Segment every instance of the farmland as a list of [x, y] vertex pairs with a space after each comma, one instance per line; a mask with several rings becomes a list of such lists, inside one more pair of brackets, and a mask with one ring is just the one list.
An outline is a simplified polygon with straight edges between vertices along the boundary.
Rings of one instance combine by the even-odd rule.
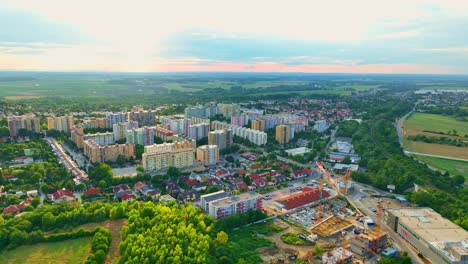
[[416, 132], [418, 133], [426, 131], [430, 131], [447, 133], [447, 132], [455, 129], [460, 136], [468, 135], [468, 122], [459, 121], [454, 118], [446, 116], [432, 114], [420, 113], [415, 113], [405, 121], [404, 126], [405, 132], [411, 133], [412, 132]]
[[438, 158], [418, 155], [415, 155], [418, 159], [425, 163], [429, 164], [434, 167], [450, 173], [451, 174], [464, 176], [467, 181], [468, 179], [468, 162], [454, 160]]
[[86, 237], [66, 241], [47, 243], [41, 243], [33, 245], [25, 245], [10, 251], [5, 251], [1, 252], [1, 262], [8, 264], [25, 264], [48, 263], [52, 264], [57, 263], [83, 263], [90, 252], [92, 237]]

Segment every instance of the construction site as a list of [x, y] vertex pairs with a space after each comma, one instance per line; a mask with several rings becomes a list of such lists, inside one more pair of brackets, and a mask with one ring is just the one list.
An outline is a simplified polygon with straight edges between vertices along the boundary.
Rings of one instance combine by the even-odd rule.
[[[324, 252], [320, 254], [312, 254], [313, 247], [310, 247], [310, 251], [304, 259], [311, 263], [341, 264], [348, 263], [375, 263], [381, 258], [380, 253], [391, 246], [387, 232], [381, 229], [384, 207], [379, 205], [376, 214], [375, 222], [360, 211], [346, 195], [353, 193], [353, 186], [349, 183], [350, 172], [346, 171], [344, 175], [331, 175], [325, 168], [323, 163], [318, 163], [317, 166], [323, 176], [320, 180], [308, 182], [307, 186], [316, 188], [318, 193], [314, 195], [318, 198], [311, 204], [291, 209], [282, 215], [284, 220], [292, 226], [302, 227], [304, 233], [299, 237], [317, 245], [324, 245]], [[301, 193], [277, 198], [278, 201], [286, 201], [292, 197], [301, 197]], [[338, 195], [323, 195], [323, 193], [334, 193]], [[296, 200], [295, 203], [302, 204]]]

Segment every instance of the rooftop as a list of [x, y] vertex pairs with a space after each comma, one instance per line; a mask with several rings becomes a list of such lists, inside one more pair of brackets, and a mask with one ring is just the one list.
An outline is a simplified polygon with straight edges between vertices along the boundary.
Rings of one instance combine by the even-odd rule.
[[[319, 190], [318, 188], [313, 188], [305, 187], [301, 192], [295, 193], [291, 195], [277, 199], [276, 202], [283, 204], [283, 208], [287, 210], [289, 210], [302, 206], [318, 201], [320, 199]], [[326, 198], [330, 196], [330, 194], [326, 191], [322, 191], [322, 198]]]
[[245, 201], [257, 198], [257, 199], [261, 197], [262, 196], [257, 193], [253, 192], [248, 192], [238, 195], [232, 196], [212, 202], [212, 206], [213, 205], [217, 207], [220, 207], [231, 204]]
[[460, 242], [468, 240], [468, 232], [463, 229], [449, 220], [443, 217], [430, 208], [413, 208], [409, 209], [388, 209], [389, 212], [398, 217], [400, 222], [423, 239], [429, 242]]

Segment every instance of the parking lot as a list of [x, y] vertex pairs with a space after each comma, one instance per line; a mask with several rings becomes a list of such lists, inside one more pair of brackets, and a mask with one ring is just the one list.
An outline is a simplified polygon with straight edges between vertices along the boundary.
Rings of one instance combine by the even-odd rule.
[[113, 172], [115, 177], [131, 176], [135, 176], [137, 175], [136, 166], [128, 166], [130, 167], [120, 168], [113, 168], [112, 170]]

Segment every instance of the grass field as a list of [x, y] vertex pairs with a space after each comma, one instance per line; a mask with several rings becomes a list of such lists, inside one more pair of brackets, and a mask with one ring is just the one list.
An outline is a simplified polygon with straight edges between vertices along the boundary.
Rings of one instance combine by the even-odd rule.
[[424, 156], [419, 155], [415, 155], [417, 159], [434, 167], [450, 173], [451, 174], [464, 176], [467, 181], [468, 179], [468, 162], [459, 161], [439, 158]]
[[459, 121], [452, 117], [445, 116], [432, 114], [420, 113], [415, 113], [409, 118], [405, 121], [404, 125], [404, 129], [408, 131], [416, 131], [421, 132], [425, 130], [428, 131], [444, 132], [445, 133], [451, 130], [457, 130], [458, 134], [462, 136], [468, 133], [468, 122]]
[[68, 264], [83, 263], [90, 252], [92, 237], [85, 237], [76, 239], [50, 243], [41, 243], [33, 245], [29, 245], [21, 246], [13, 250], [0, 252], [0, 263], [11, 264], [35, 264], [39, 263], [50, 264]]
[[450, 157], [462, 159], [468, 159], [468, 147], [459, 147], [447, 145], [438, 144], [434, 144], [407, 140], [404, 140], [404, 145], [405, 149], [410, 150], [408, 151], [414, 152], [434, 155]]

